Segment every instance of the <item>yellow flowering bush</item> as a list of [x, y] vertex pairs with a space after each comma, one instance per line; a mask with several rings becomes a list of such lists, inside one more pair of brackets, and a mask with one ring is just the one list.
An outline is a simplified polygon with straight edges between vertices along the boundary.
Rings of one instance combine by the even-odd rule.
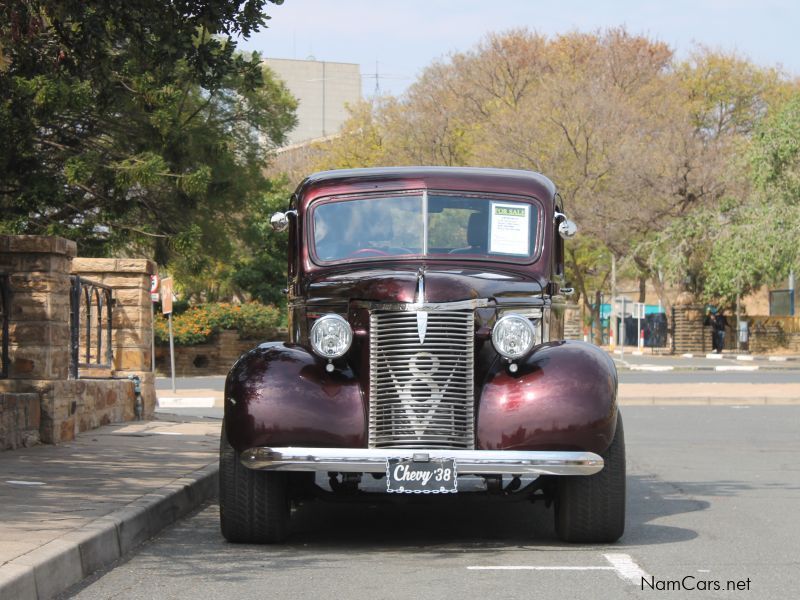
[[[182, 313], [173, 315], [173, 334], [176, 345], [193, 345], [208, 342], [212, 335], [223, 329], [237, 330], [242, 339], [261, 339], [267, 337], [278, 327], [282, 325], [284, 319], [280, 308], [253, 302], [245, 304], [212, 303], [193, 306]], [[167, 317], [158, 314], [154, 324], [156, 340], [159, 343], [168, 343], [169, 339]]]

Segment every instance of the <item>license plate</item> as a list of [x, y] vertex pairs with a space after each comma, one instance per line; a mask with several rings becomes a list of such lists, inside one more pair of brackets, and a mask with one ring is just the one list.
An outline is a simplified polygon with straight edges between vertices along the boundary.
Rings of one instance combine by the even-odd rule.
[[457, 475], [454, 459], [431, 459], [427, 461], [415, 461], [411, 459], [388, 459], [387, 464], [387, 491], [391, 493], [457, 493]]

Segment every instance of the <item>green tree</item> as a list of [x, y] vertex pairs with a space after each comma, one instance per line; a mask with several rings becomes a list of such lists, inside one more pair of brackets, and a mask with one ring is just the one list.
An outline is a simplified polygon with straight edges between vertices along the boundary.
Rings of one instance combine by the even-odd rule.
[[796, 268], [800, 259], [800, 131], [800, 94], [796, 94], [780, 108], [771, 112], [755, 126], [749, 148], [745, 151], [746, 167], [744, 173], [749, 179], [741, 189], [740, 195], [728, 195], [718, 204], [690, 211], [643, 245], [651, 251], [651, 262], [662, 267], [670, 278], [679, 282], [702, 299], [732, 305], [738, 297], [763, 285], [773, 284], [785, 277], [792, 268]]
[[266, 25], [265, 5], [282, 0], [183, 0], [175, 3], [152, 0], [14, 0], [0, 4], [0, 230], [6, 233], [58, 234], [78, 240], [83, 255], [134, 252], [165, 264], [173, 260], [183, 272], [199, 275], [213, 262], [233, 257], [249, 214], [271, 188], [262, 171], [271, 151], [294, 125], [296, 101], [263, 65], [257, 53], [247, 56], [237, 53], [234, 36], [246, 36]]

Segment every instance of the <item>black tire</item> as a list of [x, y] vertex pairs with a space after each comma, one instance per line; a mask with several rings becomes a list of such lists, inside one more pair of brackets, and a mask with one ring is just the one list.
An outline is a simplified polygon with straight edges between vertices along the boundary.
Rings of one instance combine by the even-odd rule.
[[220, 443], [219, 494], [221, 532], [227, 541], [235, 543], [277, 543], [285, 539], [288, 533], [290, 508], [288, 490], [288, 474], [281, 472], [266, 472], [251, 470], [240, 464], [239, 454], [229, 445], [223, 424]]
[[607, 450], [602, 454], [605, 464], [601, 472], [588, 476], [566, 476], [557, 478], [557, 495], [555, 503], [555, 519], [556, 533], [561, 540], [574, 543], [614, 543], [624, 534], [626, 495], [626, 467], [624, 435], [622, 418], [618, 411], [616, 431], [613, 441]]

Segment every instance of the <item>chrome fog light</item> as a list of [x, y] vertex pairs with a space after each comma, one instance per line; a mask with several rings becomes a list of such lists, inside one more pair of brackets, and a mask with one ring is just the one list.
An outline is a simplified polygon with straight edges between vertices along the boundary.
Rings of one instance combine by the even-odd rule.
[[492, 341], [497, 353], [508, 359], [518, 359], [530, 351], [536, 340], [536, 330], [534, 324], [526, 317], [516, 314], [508, 314], [497, 321], [492, 331]]
[[312, 326], [310, 334], [310, 343], [315, 353], [322, 357], [331, 359], [340, 357], [346, 353], [352, 342], [352, 330], [348, 322], [338, 314], [328, 314], [317, 319]]

